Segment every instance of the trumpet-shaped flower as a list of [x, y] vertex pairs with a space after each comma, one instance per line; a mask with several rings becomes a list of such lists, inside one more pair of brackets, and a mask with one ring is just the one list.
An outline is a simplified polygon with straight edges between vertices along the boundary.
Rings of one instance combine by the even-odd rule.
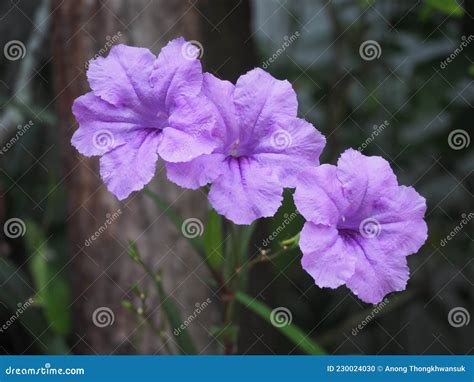
[[100, 57], [90, 62], [87, 75], [92, 91], [76, 99], [73, 105], [73, 112], [80, 126], [72, 137], [72, 144], [84, 155], [89, 156], [100, 155], [100, 174], [110, 190], [120, 199], [124, 199], [132, 192], [140, 189], [151, 180], [155, 172], [158, 155], [169, 162], [187, 161], [213, 151], [215, 144], [210, 132], [215, 122], [212, 110], [204, 96], [200, 95], [203, 74], [197, 50], [190, 49], [189, 43], [181, 37], [168, 43], [156, 58], [148, 49], [118, 45], [113, 47], [106, 58]]
[[395, 176], [387, 161], [380, 157], [367, 157], [356, 151], [350, 149], [342, 154], [336, 166], [324, 164], [306, 173], [300, 180], [294, 195], [295, 203], [300, 212], [307, 220], [302, 231], [299, 244], [303, 253], [302, 266], [314, 279], [316, 284], [321, 287], [335, 288], [344, 284], [349, 288], [362, 300], [369, 303], [379, 303], [388, 292], [405, 290], [409, 274], [406, 257], [418, 251], [427, 238], [427, 226], [424, 220], [426, 208], [425, 200], [411, 187], [399, 186]]
[[216, 138], [217, 146], [212, 153], [203, 155], [186, 163], [170, 163], [166, 164], [168, 179], [183, 187], [196, 189], [208, 183], [212, 183], [208, 198], [216, 211], [238, 224], [249, 224], [257, 218], [273, 216], [281, 204], [283, 188], [294, 186], [299, 173], [305, 169], [319, 164], [319, 156], [325, 144], [325, 138], [309, 123], [296, 117], [297, 111], [297, 102], [296, 95], [288, 81], [277, 80], [261, 69], [254, 69], [239, 78], [235, 86], [229, 82], [220, 80], [208, 73], [204, 74], [203, 92], [208, 98], [214, 109], [217, 121], [213, 134]]

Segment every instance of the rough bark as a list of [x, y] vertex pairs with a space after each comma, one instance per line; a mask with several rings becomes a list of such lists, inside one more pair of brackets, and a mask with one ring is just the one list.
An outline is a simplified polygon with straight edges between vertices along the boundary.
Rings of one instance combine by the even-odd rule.
[[[70, 145], [70, 138], [77, 125], [71, 111], [72, 101], [89, 90], [85, 74], [85, 63], [106, 45], [107, 39], [121, 33], [120, 43], [149, 47], [155, 53], [171, 38], [182, 35], [190, 39], [201, 40], [197, 34], [198, 19], [193, 5], [185, 1], [133, 1], [117, 0], [110, 2], [79, 1], [55, 1], [52, 6], [54, 22], [53, 39], [56, 100], [62, 144], [62, 157], [68, 209], [67, 223], [71, 243], [69, 268], [73, 279], [74, 299], [73, 303], [74, 321], [73, 353], [147, 353], [164, 352], [158, 339], [142, 326], [137, 325], [135, 318], [121, 307], [121, 300], [132, 298], [129, 287], [130, 283], [138, 281], [153, 290], [151, 283], [127, 256], [128, 239], [137, 240], [139, 249], [148, 263], [163, 270], [165, 287], [174, 297], [185, 316], [193, 311], [196, 303], [213, 297], [211, 290], [203, 283], [206, 276], [203, 266], [184, 239], [144, 194], [136, 193], [122, 203], [109, 193], [98, 176], [98, 158], [84, 158]], [[184, 191], [166, 181], [165, 171], [160, 167], [150, 188], [159, 192], [162, 198], [172, 203], [184, 217], [204, 218], [206, 203], [203, 193]], [[216, 304], [199, 315], [199, 322], [193, 322], [189, 329], [199, 348], [208, 353], [214, 351], [215, 347], [205, 328], [211, 326], [215, 319]], [[114, 312], [115, 320], [112, 326], [98, 328], [92, 321], [93, 311], [99, 307], [108, 307]], [[88, 247], [84, 243], [106, 219], [106, 215], [119, 209], [123, 212], [120, 217]], [[153, 320], [158, 321], [159, 308], [154, 311]], [[153, 307], [157, 307], [155, 299]]]

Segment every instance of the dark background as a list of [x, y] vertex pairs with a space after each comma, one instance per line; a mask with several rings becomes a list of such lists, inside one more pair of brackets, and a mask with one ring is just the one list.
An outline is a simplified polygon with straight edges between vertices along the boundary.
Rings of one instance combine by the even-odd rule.
[[[231, 81], [254, 66], [264, 67], [277, 78], [290, 80], [299, 98], [299, 115], [314, 124], [328, 139], [321, 161], [332, 164], [347, 147], [359, 148], [373, 134], [374, 126], [389, 123], [364, 149], [364, 154], [384, 156], [391, 164], [401, 184], [412, 185], [427, 199], [429, 238], [418, 254], [409, 257], [411, 275], [407, 291], [388, 296], [389, 303], [355, 336], [351, 332], [372, 310], [343, 287], [327, 291], [314, 286], [311, 278], [300, 268], [298, 252], [269, 263], [257, 265], [252, 271], [248, 292], [272, 307], [287, 307], [292, 313], [293, 321], [331, 354], [473, 354], [473, 322], [460, 327], [451, 326], [447, 317], [452, 309], [463, 308], [473, 314], [473, 222], [466, 224], [443, 246], [441, 241], [473, 211], [473, 145], [468, 143], [473, 134], [474, 74], [474, 2], [441, 0], [415, 1], [222, 0], [168, 1], [149, 0], [69, 1], [9, 1], [0, 3], [0, 46], [18, 39], [25, 47], [24, 56], [12, 60], [2, 51], [0, 70], [0, 144], [4, 147], [30, 120], [33, 125], [0, 156], [0, 222], [16, 217], [25, 223], [25, 234], [17, 238], [0, 237], [0, 324], [6, 322], [31, 296], [36, 301], [0, 334], [1, 354], [126, 354], [130, 353], [165, 354], [175, 351], [170, 327], [159, 337], [122, 306], [122, 300], [136, 300], [131, 283], [150, 287], [150, 282], [127, 256], [128, 240], [135, 239], [147, 262], [163, 271], [165, 285], [185, 316], [193, 312], [196, 303], [211, 297], [213, 302], [188, 329], [203, 355], [222, 352], [221, 342], [212, 329], [222, 319], [219, 303], [206, 283], [208, 275], [186, 241], [143, 193], [136, 193], [121, 204], [107, 192], [98, 176], [98, 159], [81, 157], [68, 141], [77, 125], [70, 112], [72, 101], [88, 90], [85, 74], [87, 60], [101, 52], [108, 53], [107, 41], [147, 47], [155, 53], [171, 39], [181, 35], [202, 43], [204, 69]], [[299, 354], [299, 350], [261, 319], [243, 310], [240, 321], [239, 354]], [[150, 187], [185, 216], [206, 220], [207, 205], [204, 193], [184, 191], [169, 183], [161, 167]], [[255, 255], [264, 238], [277, 228], [285, 212], [293, 212], [291, 195], [275, 219], [259, 222], [249, 256]], [[91, 246], [85, 246], [85, 240], [118, 208], [124, 213]], [[92, 322], [93, 312], [101, 306], [113, 311], [114, 323], [102, 329]], [[377, 42], [379, 56], [371, 60], [364, 59], [358, 49], [368, 39]], [[298, 218], [279, 235], [279, 240], [295, 235], [302, 223]], [[453, 148], [448, 135], [459, 128], [465, 143]], [[151, 303], [150, 320], [161, 326], [160, 308]], [[171, 350], [162, 344], [171, 341]]]

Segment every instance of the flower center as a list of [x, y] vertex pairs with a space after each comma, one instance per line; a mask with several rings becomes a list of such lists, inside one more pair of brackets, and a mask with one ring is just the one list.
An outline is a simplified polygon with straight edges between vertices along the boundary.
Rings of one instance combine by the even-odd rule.
[[236, 158], [240, 156], [239, 151], [238, 153], [238, 148], [240, 141], [238, 138], [231, 146], [229, 152], [228, 156], [236, 157]]

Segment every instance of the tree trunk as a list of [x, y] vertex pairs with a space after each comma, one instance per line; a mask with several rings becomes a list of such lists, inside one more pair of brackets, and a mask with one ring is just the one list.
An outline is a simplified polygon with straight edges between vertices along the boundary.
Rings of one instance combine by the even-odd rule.
[[[180, 307], [184, 318], [195, 309], [195, 304], [213, 298], [211, 290], [205, 285], [206, 273], [199, 259], [193, 252], [183, 237], [145, 195], [137, 192], [121, 203], [107, 191], [98, 175], [98, 158], [83, 158], [69, 142], [77, 124], [71, 112], [72, 101], [89, 90], [86, 80], [85, 67], [88, 60], [105, 49], [109, 41], [147, 47], [155, 53], [170, 39], [182, 35], [189, 39], [200, 40], [198, 33], [198, 16], [193, 6], [186, 1], [133, 1], [117, 0], [105, 3], [98, 1], [57, 1], [53, 3], [54, 30], [53, 34], [56, 101], [62, 145], [62, 161], [64, 165], [64, 181], [67, 192], [67, 222], [71, 246], [69, 268], [73, 281], [74, 336], [71, 340], [74, 353], [103, 354], [143, 353], [163, 353], [162, 344], [144, 325], [138, 324], [134, 316], [120, 306], [123, 299], [133, 299], [129, 285], [136, 281], [152, 290], [151, 282], [127, 256], [128, 240], [136, 240], [141, 253], [148, 264], [163, 271], [165, 287]], [[162, 199], [170, 202], [185, 218], [194, 217], [204, 220], [206, 205], [205, 197], [202, 193], [182, 190], [167, 181], [163, 169], [160, 165], [156, 177], [150, 185], [151, 189], [158, 192]], [[206, 309], [188, 329], [198, 348], [210, 353], [215, 352], [215, 346], [206, 329], [218, 318], [215, 304]], [[109, 308], [114, 314], [114, 324], [102, 328], [95, 325], [92, 318], [94, 311], [101, 307]], [[88, 247], [84, 243], [105, 221], [109, 215], [120, 210], [122, 214]], [[153, 294], [149, 302], [152, 309], [160, 305]], [[152, 314], [155, 322], [159, 321], [159, 308]]]

